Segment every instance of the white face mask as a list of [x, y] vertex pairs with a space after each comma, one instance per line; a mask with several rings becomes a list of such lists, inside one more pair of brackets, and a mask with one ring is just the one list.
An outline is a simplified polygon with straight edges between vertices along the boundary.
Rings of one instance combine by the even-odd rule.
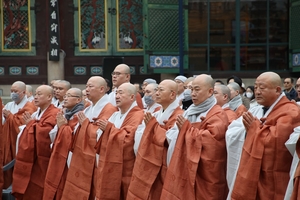
[[252, 92], [246, 92], [246, 97], [250, 99], [251, 97], [252, 99], [253, 93]]

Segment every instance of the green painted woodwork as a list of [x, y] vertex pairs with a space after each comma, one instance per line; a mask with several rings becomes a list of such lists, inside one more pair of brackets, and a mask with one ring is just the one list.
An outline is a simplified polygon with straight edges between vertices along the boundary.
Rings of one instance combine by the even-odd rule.
[[[179, 68], [150, 68], [150, 56], [179, 56], [179, 23], [178, 12], [179, 14], [178, 0], [145, 0], [143, 5], [144, 31], [144, 71], [150, 73], [179, 73]], [[185, 9], [184, 12], [185, 25], [184, 32], [185, 37], [184, 42], [184, 51], [187, 52], [188, 48], [188, 16], [187, 9]], [[186, 54], [184, 57], [184, 69], [188, 69], [188, 57]], [[184, 4], [187, 5], [188, 1], [184, 1]]]
[[300, 72], [300, 67], [293, 67], [293, 62], [292, 58], [293, 54], [298, 53], [300, 53], [300, 25], [299, 21], [300, 17], [300, 0], [291, 0], [290, 3], [291, 3], [290, 10], [290, 18], [289, 43], [289, 47], [290, 51], [289, 56], [289, 60], [290, 68], [292, 68], [292, 71], [295, 72]]
[[17, 5], [13, 3], [16, 1], [1, 1], [1, 5], [0, 12], [1, 13], [0, 20], [0, 52], [0, 56], [32, 56], [36, 55], [35, 40], [36, 42], [36, 33], [35, 14], [34, 10], [35, 0], [27, 0]]

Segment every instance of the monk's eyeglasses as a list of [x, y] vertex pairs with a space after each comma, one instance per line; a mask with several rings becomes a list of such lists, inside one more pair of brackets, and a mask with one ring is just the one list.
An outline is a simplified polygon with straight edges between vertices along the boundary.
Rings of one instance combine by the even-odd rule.
[[64, 98], [71, 98], [69, 97], [81, 98], [79, 96], [69, 95], [64, 95], [63, 99]]

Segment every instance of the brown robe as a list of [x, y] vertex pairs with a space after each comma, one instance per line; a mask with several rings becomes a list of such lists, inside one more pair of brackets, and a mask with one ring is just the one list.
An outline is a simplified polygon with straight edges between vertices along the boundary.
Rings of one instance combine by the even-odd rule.
[[166, 175], [160, 200], [168, 199], [172, 200], [187, 199], [187, 200], [194, 199], [211, 199], [219, 200], [226, 199], [228, 190], [226, 179], [226, 156], [225, 133], [229, 124], [227, 116], [220, 106], [214, 105], [203, 120], [204, 121], [191, 124], [188, 120], [184, 123], [179, 133], [174, 151]]
[[142, 109], [144, 109], [144, 104], [143, 106], [142, 98], [139, 92], [137, 92], [136, 97], [136, 102], [138, 106]]
[[[93, 187], [93, 176], [95, 168], [96, 151], [94, 147], [95, 147], [96, 143], [96, 132], [99, 128], [99, 126], [88, 120], [90, 119], [86, 119], [81, 126], [77, 129], [72, 146], [72, 153], [73, 151], [72, 159], [65, 184], [63, 192], [62, 199], [66, 200], [83, 199], [94, 199], [95, 193]], [[110, 103], [107, 103], [102, 110], [96, 119], [108, 119], [118, 109]]]
[[228, 118], [229, 122], [230, 125], [232, 121], [236, 119], [237, 119], [237, 114], [232, 110], [228, 107], [223, 109], [225, 112]]
[[68, 124], [62, 125], [59, 129], [52, 148], [52, 152], [49, 163], [48, 168], [45, 179], [44, 189], [43, 200], [54, 200], [52, 199], [60, 200], [62, 196], [62, 193], [67, 175], [68, 171], [67, 160], [70, 148], [71, 142], [72, 144], [73, 132], [74, 128], [78, 122], [78, 119], [76, 115], [73, 115], [73, 119], [69, 120]]
[[148, 123], [143, 134], [137, 154], [136, 159], [128, 192], [127, 196], [127, 200], [140, 199], [151, 199], [156, 200], [160, 198], [161, 193], [167, 168], [166, 159], [167, 161], [167, 152], [168, 148], [166, 139], [166, 131], [174, 126], [176, 122], [177, 116], [182, 114], [184, 111], [178, 106], [174, 111], [170, 117], [165, 125], [160, 125], [154, 117]]
[[96, 200], [103, 199], [116, 199], [125, 200], [126, 198], [129, 185], [135, 160], [135, 156], [133, 148], [135, 132], [138, 126], [142, 121], [144, 116], [144, 112], [138, 106], [134, 106], [128, 113], [120, 129], [116, 128], [110, 121], [107, 125], [106, 128], [97, 144], [97, 150], [100, 154], [98, 169], [96, 196]]
[[51, 143], [49, 133], [53, 128], [56, 124], [56, 116], [59, 111], [54, 105], [50, 104], [43, 114], [40, 120], [31, 120], [26, 126], [20, 138], [18, 152], [16, 156], [16, 161], [13, 174], [13, 179], [12, 192], [14, 196], [18, 199], [31, 200], [41, 200], [43, 196], [44, 183], [47, 169], [51, 153], [50, 145]]
[[235, 111], [235, 112], [237, 116], [237, 118], [236, 119], [240, 117], [240, 115], [241, 117], [243, 113], [248, 111], [248, 110], [243, 104], [239, 106]]
[[231, 197], [231, 199], [237, 200], [264, 199], [280, 200], [284, 199], [285, 192], [289, 181], [289, 173], [292, 160], [292, 157], [285, 145], [285, 143], [288, 139], [294, 128], [300, 125], [300, 111], [298, 107], [284, 96], [274, 107], [267, 117], [260, 120], [265, 121], [263, 125], [257, 118], [251, 125], [251, 126], [247, 132], [237, 173]]
[[[19, 132], [19, 126], [23, 125], [24, 123], [23, 116], [24, 112], [29, 112], [30, 114], [34, 113], [37, 109], [35, 105], [31, 102], [27, 102], [18, 112], [14, 114], [10, 114], [6, 119], [3, 125], [3, 139], [4, 149], [3, 153], [4, 159], [3, 165], [7, 164], [15, 158], [16, 150], [16, 144], [17, 136]], [[4, 173], [4, 188], [6, 188], [10, 186], [12, 182], [12, 177], [13, 169], [11, 169], [5, 172]]]

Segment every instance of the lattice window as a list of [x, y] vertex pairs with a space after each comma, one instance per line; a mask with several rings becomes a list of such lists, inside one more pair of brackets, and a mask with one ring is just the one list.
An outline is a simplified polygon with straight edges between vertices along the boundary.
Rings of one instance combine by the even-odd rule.
[[35, 34], [31, 33], [34, 27], [33, 21], [34, 13], [31, 11], [30, 6], [35, 3], [31, 0], [2, 0], [1, 3], [1, 34], [0, 32], [1, 38], [1, 48], [0, 55], [10, 55], [14, 54], [19, 55], [30, 55], [35, 54], [35, 48], [32, 48], [32, 37], [35, 37]]

